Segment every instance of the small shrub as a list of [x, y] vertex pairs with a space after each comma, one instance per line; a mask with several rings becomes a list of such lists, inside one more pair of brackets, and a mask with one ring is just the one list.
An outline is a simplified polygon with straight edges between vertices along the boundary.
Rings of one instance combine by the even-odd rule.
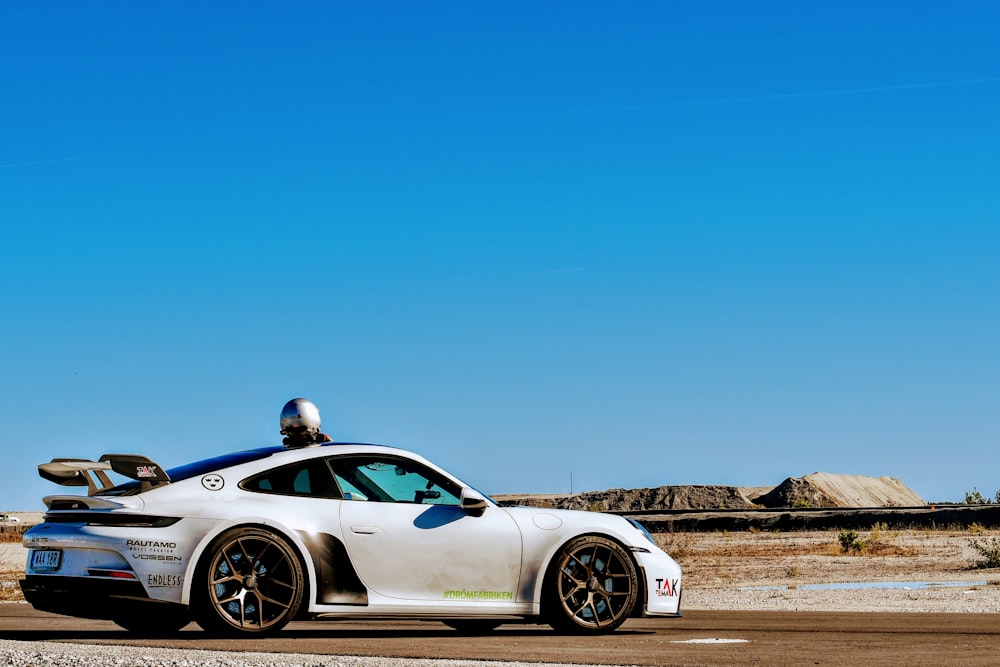
[[806, 499], [802, 498], [797, 498], [793, 503], [792, 508], [799, 509], [807, 509], [811, 507], [810, 503]]
[[965, 504], [974, 505], [981, 505], [990, 504], [991, 500], [985, 498], [974, 485], [972, 491], [965, 492], [964, 500]]
[[972, 533], [979, 535], [983, 535], [985, 531], [985, 527], [980, 523], [976, 522], [972, 522], [967, 526], [966, 530]]
[[898, 531], [894, 531], [890, 530], [888, 524], [884, 522], [877, 522], [872, 525], [867, 543], [872, 550], [883, 550], [893, 548], [891, 542], [899, 537]]
[[1000, 539], [996, 538], [985, 540], [973, 539], [969, 541], [970, 546], [980, 555], [980, 559], [973, 563], [973, 569], [985, 569], [1000, 568]]
[[867, 548], [867, 543], [860, 537], [855, 530], [840, 530], [838, 537], [841, 548], [844, 553], [863, 553]]

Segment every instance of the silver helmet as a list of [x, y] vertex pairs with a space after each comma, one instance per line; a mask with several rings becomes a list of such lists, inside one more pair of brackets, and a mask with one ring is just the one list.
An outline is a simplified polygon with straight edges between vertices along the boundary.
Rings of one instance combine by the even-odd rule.
[[303, 398], [296, 398], [287, 402], [282, 409], [280, 419], [280, 433], [287, 436], [315, 435], [319, 433], [321, 428], [321, 422], [319, 410], [310, 400]]

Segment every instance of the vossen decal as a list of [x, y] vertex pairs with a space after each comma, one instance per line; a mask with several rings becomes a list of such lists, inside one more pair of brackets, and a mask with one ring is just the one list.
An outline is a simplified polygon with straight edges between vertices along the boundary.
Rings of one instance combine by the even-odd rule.
[[502, 591], [472, 591], [471, 590], [450, 590], [444, 592], [444, 599], [477, 600], [513, 600], [513, 593]]
[[180, 587], [182, 584], [182, 576], [171, 574], [155, 574], [151, 573], [147, 575], [147, 585], [150, 587]]
[[679, 594], [679, 580], [677, 579], [670, 580], [661, 578], [656, 578], [656, 595], [659, 597], [673, 597]]
[[133, 552], [131, 557], [134, 559], [158, 561], [181, 562], [183, 557], [169, 554], [155, 554], [137, 553]]
[[157, 475], [156, 471], [158, 466], [137, 466], [137, 478], [155, 478]]
[[152, 561], [181, 562], [183, 558], [175, 553], [178, 544], [174, 542], [151, 540], [140, 540], [128, 539], [126, 543], [133, 559]]

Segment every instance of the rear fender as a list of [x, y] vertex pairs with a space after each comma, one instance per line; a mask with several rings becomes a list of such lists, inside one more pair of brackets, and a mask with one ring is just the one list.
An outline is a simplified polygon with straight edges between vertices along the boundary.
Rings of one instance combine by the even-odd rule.
[[185, 573], [182, 600], [183, 604], [190, 605], [193, 588], [196, 584], [195, 575], [209, 547], [216, 538], [227, 531], [236, 528], [258, 528], [272, 532], [283, 538], [295, 551], [305, 574], [307, 590], [304, 598], [308, 605], [312, 605], [316, 587], [316, 572], [307, 548], [295, 532], [282, 525], [277, 524], [263, 517], [245, 517], [240, 519], [221, 522], [205, 535], [192, 553]]

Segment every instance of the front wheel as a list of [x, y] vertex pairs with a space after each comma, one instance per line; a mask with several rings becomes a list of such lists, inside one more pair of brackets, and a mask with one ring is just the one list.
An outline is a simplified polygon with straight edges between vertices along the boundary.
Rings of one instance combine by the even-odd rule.
[[555, 557], [546, 582], [545, 612], [549, 623], [557, 630], [569, 632], [603, 633], [612, 631], [618, 627], [630, 616], [637, 601], [638, 580], [635, 566], [629, 554], [617, 542], [598, 536], [584, 536], [572, 540], [561, 548]]
[[296, 616], [302, 603], [305, 588], [303, 570], [297, 555], [283, 538], [267, 530], [246, 527], [234, 529], [220, 535], [206, 551], [192, 590], [192, 596], [196, 598], [194, 610], [198, 624], [208, 631], [231, 635], [261, 635], [277, 632]]

